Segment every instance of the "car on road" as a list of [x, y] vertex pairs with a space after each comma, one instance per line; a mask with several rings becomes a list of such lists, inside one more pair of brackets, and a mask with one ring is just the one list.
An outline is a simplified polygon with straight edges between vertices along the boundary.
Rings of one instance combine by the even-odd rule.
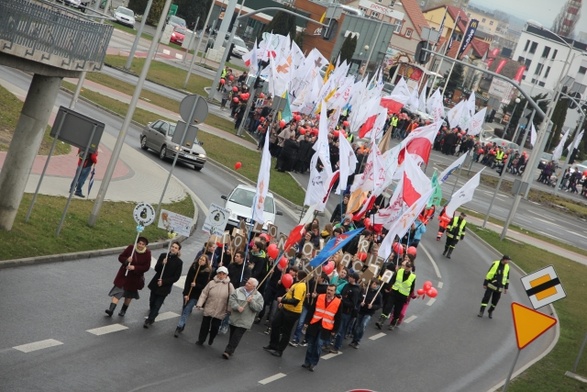
[[183, 41], [184, 41], [187, 30], [186, 28], [179, 26], [175, 26], [175, 27], [172, 33], [171, 32], [170, 42], [178, 45], [182, 45]]
[[552, 161], [553, 154], [551, 153], [543, 152], [541, 155], [540, 160], [538, 165], [538, 169], [543, 169], [546, 165], [548, 162]]
[[238, 36], [235, 36], [233, 40], [234, 47], [232, 51], [232, 55], [238, 58], [242, 58], [243, 55], [249, 52], [249, 50], [246, 44], [243, 39]]
[[85, 11], [86, 7], [88, 7], [90, 0], [58, 0], [59, 2], [63, 2], [65, 5], [70, 6], [74, 8], [76, 8], [82, 11]]
[[[172, 140], [176, 128], [176, 124], [165, 120], [160, 119], [147, 125], [142, 131], [140, 137], [140, 145], [143, 150], [151, 149], [159, 153], [159, 157], [163, 160], [168, 159], [173, 159], [178, 148], [178, 144], [174, 143]], [[200, 171], [205, 165], [207, 158], [206, 153], [202, 146], [202, 143], [195, 139], [193, 144], [189, 143], [184, 144], [179, 151], [178, 160], [182, 162], [193, 166], [196, 171]]]
[[[252, 226], [252, 206], [257, 191], [255, 187], [239, 184], [231, 192], [228, 196], [222, 194], [221, 198], [225, 200], [225, 208], [230, 209], [229, 219], [226, 227], [240, 227], [240, 220], [243, 219], [248, 226]], [[277, 210], [276, 204], [273, 194], [268, 192], [265, 198], [264, 205], [264, 220], [263, 229], [267, 230], [269, 224], [274, 224], [277, 215], [282, 215], [282, 212]]]
[[182, 18], [175, 15], [170, 15], [166, 23], [174, 27], [179, 26], [185, 28], [187, 28], [187, 24], [185, 20], [185, 19]]
[[136, 22], [135, 17], [134, 11], [128, 8], [120, 6], [113, 11], [113, 15], [117, 22], [121, 24], [129, 27], [134, 28], [135, 22]]
[[587, 171], [587, 160], [586, 160], [579, 163], [575, 163], [571, 166], [577, 167], [576, 168], [579, 172], [584, 173]]
[[509, 140], [495, 137], [493, 137], [486, 140], [486, 142], [489, 142], [497, 144], [496, 145], [506, 149], [511, 149], [519, 151], [521, 151], [521, 149], [519, 145], [510, 141]]

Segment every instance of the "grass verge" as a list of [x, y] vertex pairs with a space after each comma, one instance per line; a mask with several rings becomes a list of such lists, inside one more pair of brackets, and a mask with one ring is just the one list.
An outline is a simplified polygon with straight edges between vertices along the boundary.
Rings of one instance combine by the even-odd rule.
[[[93, 207], [93, 201], [73, 199], [69, 207], [64, 224], [59, 237], [55, 236], [67, 198], [61, 197], [54, 197], [42, 195], [38, 196], [29, 223], [25, 222], [25, 217], [31, 202], [32, 194], [25, 194], [20, 207], [12, 231], [0, 231], [0, 243], [3, 244], [0, 251], [0, 260], [6, 260], [38, 256], [49, 255], [109, 248], [123, 246], [133, 242], [136, 236], [136, 224], [133, 218], [133, 210], [136, 203], [114, 202], [104, 202], [99, 218], [95, 227], [88, 226], [87, 222]], [[180, 201], [168, 204], [163, 204], [162, 208], [167, 209], [179, 214], [190, 217], [194, 215], [194, 207], [191, 198], [187, 197]], [[143, 235], [153, 242], [167, 238], [167, 232], [157, 228], [156, 223], [145, 228]]]
[[[587, 284], [586, 277], [586, 267], [562, 257], [530, 245], [509, 240], [499, 241], [499, 234], [473, 226], [472, 230], [484, 240], [503, 254], [508, 254], [518, 266], [529, 273], [550, 265], [554, 267], [567, 295], [564, 299], [558, 301], [554, 304], [560, 323], [560, 338], [552, 352], [513, 381], [508, 387], [508, 391], [518, 392], [587, 391], [587, 385], [565, 376], [565, 372], [572, 369], [581, 344], [587, 332], [587, 303], [584, 299], [584, 294]], [[579, 364], [578, 372], [587, 377], [587, 355], [584, 355]], [[501, 308], [501, 313], [509, 312], [509, 309]]]

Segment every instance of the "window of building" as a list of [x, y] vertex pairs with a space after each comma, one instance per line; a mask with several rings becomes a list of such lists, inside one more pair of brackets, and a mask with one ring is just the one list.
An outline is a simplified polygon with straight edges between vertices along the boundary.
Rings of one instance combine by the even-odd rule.
[[579, 74], [583, 74], [583, 75], [587, 73], [587, 67], [581, 66], [580, 65], [578, 72]]
[[551, 58], [553, 60], [555, 59], [558, 53], [558, 51], [559, 50], [555, 49]]
[[547, 78], [551, 69], [551, 68], [549, 65], [546, 69], [546, 71], [544, 75], [545, 78]]
[[537, 66], [534, 74], [540, 76], [541, 73], [543, 68], [543, 64], [539, 63]]
[[540, 57], [544, 58], [548, 58], [549, 53], [551, 48], [547, 46], [545, 46], [543, 50], [542, 56]]
[[541, 87], [544, 87], [545, 86], [545, 82], [540, 82], [537, 84]]
[[531, 41], [527, 40], [526, 45], [525, 43], [524, 51], [528, 51], [529, 46]]
[[492, 26], [494, 25], [494, 21], [493, 20], [489, 22], [489, 25]]
[[394, 33], [399, 34], [401, 33], [402, 25], [403, 25], [403, 21], [398, 21], [398, 24], [396, 24], [394, 29]]
[[485, 23], [486, 22], [486, 18], [482, 18], [482, 23]]
[[405, 36], [407, 38], [411, 38], [413, 30], [411, 29], [406, 29]]
[[532, 42], [532, 44], [531, 44], [529, 52], [533, 54], [536, 52], [537, 46], [538, 44], [536, 42]]
[[530, 69], [531, 61], [530, 59], [526, 59], [524, 63], [525, 66], [527, 70]]
[[371, 15], [371, 17], [378, 18], [380, 14], [377, 12], [372, 12]]
[[521, 56], [519, 56], [517, 61], [520, 63], [524, 63], [525, 62], [525, 58]]

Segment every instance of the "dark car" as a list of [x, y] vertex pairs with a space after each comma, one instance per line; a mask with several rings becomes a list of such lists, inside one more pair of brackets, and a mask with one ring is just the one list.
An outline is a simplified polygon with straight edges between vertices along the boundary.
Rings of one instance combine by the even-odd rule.
[[[162, 160], [168, 159], [173, 159], [178, 145], [172, 142], [172, 138], [176, 128], [176, 124], [161, 119], [147, 125], [140, 134], [140, 145], [143, 150], [151, 149], [158, 152], [159, 156]], [[184, 163], [192, 165], [197, 172], [203, 168], [207, 158], [201, 143], [196, 139], [192, 145], [183, 145], [179, 153], [178, 160]]]
[[538, 165], [538, 169], [543, 169], [546, 165], [546, 164], [552, 160], [552, 158], [553, 154], [549, 153], [543, 152], [540, 158], [539, 164]]

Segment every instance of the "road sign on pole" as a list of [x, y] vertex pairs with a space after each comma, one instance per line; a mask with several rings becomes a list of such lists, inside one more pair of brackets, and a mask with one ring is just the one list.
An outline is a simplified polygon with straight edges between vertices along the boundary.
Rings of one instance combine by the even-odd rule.
[[521, 278], [521, 281], [534, 309], [538, 309], [555, 301], [566, 297], [566, 293], [564, 291], [561, 283], [552, 265], [547, 267], [527, 275]]
[[511, 306], [513, 317], [517, 343], [519, 349], [522, 349], [532, 342], [557, 323], [556, 319], [537, 311], [514, 302]]

